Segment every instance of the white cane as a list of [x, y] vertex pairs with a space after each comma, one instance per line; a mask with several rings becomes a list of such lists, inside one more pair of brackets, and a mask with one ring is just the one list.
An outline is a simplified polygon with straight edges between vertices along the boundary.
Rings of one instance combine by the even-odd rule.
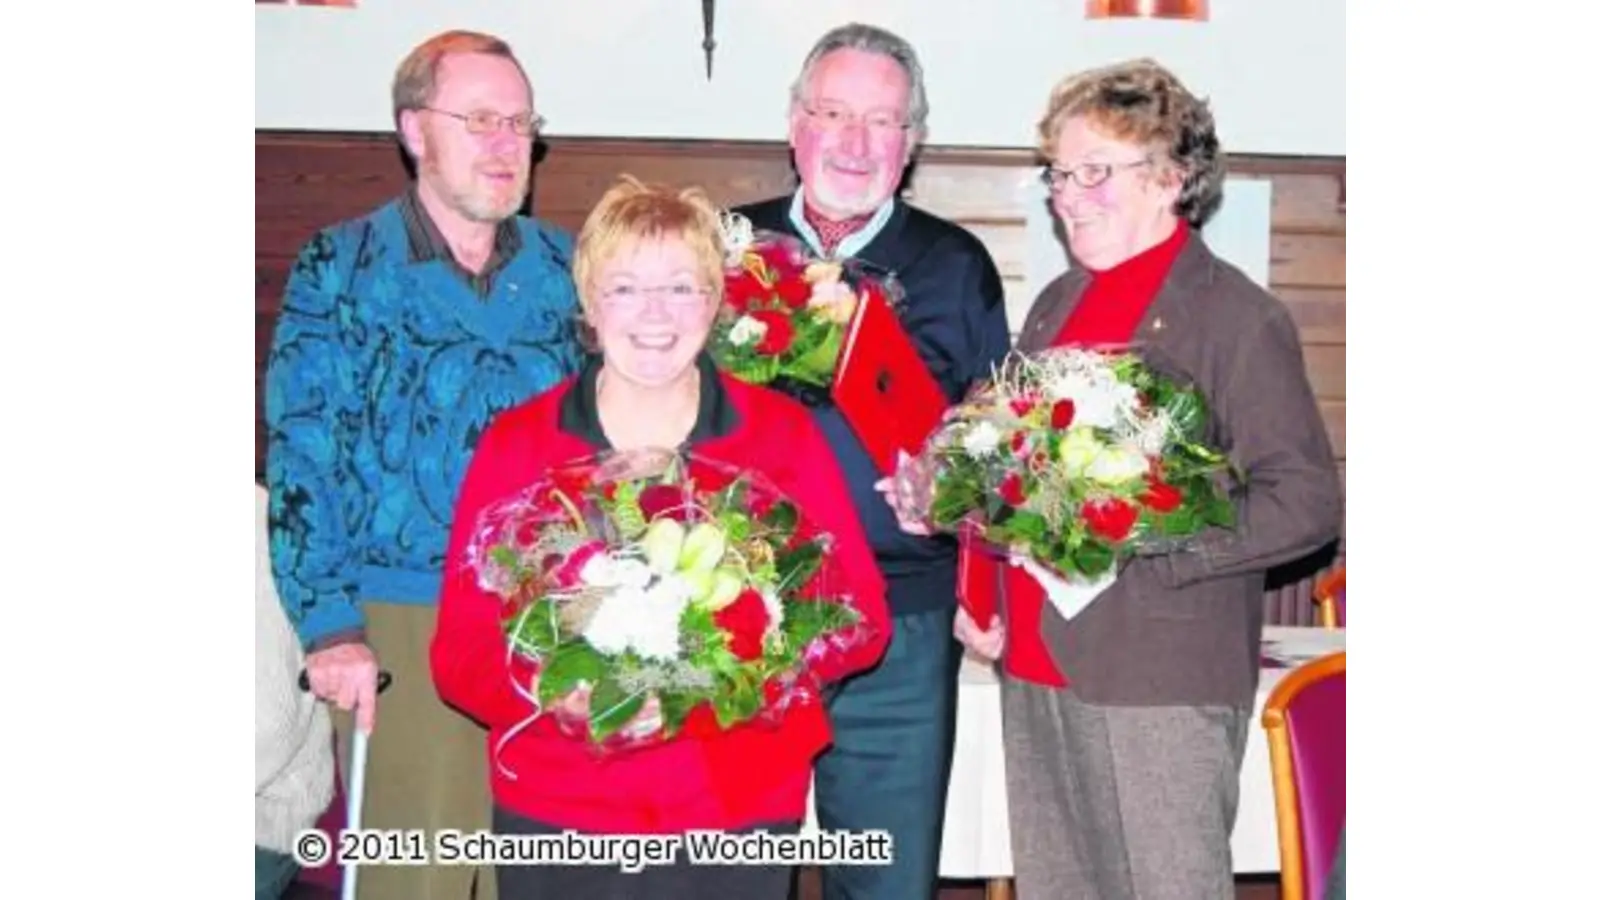
[[[352, 728], [351, 759], [346, 771], [346, 831], [357, 832], [361, 826], [369, 734], [357, 725]], [[357, 886], [359, 863], [346, 867], [341, 880], [341, 900], [354, 900], [357, 896]], [[380, 671], [377, 680], [377, 694], [381, 694], [389, 685], [392, 679], [388, 671]], [[302, 669], [299, 681], [302, 690], [310, 690], [309, 675]], [[336, 852], [341, 843], [338, 835], [332, 835], [332, 841]]]

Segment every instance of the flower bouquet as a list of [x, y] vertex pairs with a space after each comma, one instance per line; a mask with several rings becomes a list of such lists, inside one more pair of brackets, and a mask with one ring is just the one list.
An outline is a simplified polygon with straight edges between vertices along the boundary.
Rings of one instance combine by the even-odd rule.
[[725, 279], [725, 300], [708, 345], [719, 367], [745, 382], [779, 387], [810, 401], [830, 390], [847, 328], [863, 292], [878, 292], [887, 300], [894, 300], [890, 283], [867, 277], [855, 263], [814, 259], [800, 241], [788, 235], [768, 232], [753, 233], [747, 221], [735, 217], [724, 224], [724, 238], [729, 255]]
[[964, 528], [993, 545], [1030, 560], [1065, 581], [1083, 583], [1104, 577], [1119, 560], [1151, 548], [1174, 549], [1207, 526], [1232, 527], [1235, 512], [1223, 483], [1232, 470], [1224, 456], [1202, 443], [1208, 417], [1206, 401], [1196, 389], [1163, 375], [1131, 352], [1067, 347], [1029, 356], [1013, 353], [999, 369], [994, 380], [951, 411], [922, 456], [902, 477], [919, 479], [923, 518], [938, 530], [958, 533]]
[[[469, 548], [468, 560], [481, 587], [500, 598], [509, 654], [534, 664], [536, 683], [516, 685], [538, 716], [581, 687], [589, 690], [589, 713], [581, 721], [557, 713], [562, 726], [605, 750], [644, 745], [695, 729], [726, 729], [762, 719], [774, 721], [792, 704], [814, 701], [818, 686], [808, 670], [817, 660], [850, 647], [865, 631], [829, 552], [830, 536], [809, 526], [795, 506], [761, 476], [698, 457], [664, 451], [594, 456], [558, 469], [516, 496], [485, 511]], [[652, 697], [659, 709], [659, 723], [636, 719]]]

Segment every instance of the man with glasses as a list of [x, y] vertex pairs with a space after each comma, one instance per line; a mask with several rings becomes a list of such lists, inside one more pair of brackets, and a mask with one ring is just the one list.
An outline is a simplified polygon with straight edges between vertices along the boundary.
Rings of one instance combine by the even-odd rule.
[[[402, 145], [416, 165], [416, 180], [402, 195], [366, 215], [321, 229], [306, 245], [291, 269], [268, 363], [266, 397], [272, 571], [280, 596], [304, 649], [310, 690], [352, 715], [335, 715], [342, 759], [347, 759], [351, 725], [370, 731], [363, 827], [423, 830], [425, 842], [442, 829], [488, 830], [491, 820], [483, 729], [437, 700], [428, 655], [456, 492], [478, 438], [495, 415], [577, 371], [576, 294], [569, 272], [570, 238], [517, 212], [527, 196], [534, 141], [541, 123], [525, 73], [506, 43], [488, 35], [453, 30], [422, 43], [397, 67], [392, 107]], [[492, 866], [363, 866], [359, 883], [363, 896], [385, 900], [493, 898]], [[377, 678], [380, 665], [394, 676], [377, 721]]]
[[[1010, 345], [1000, 277], [991, 256], [970, 231], [895, 199], [906, 168], [924, 133], [927, 105], [920, 63], [907, 41], [878, 27], [851, 23], [828, 32], [812, 49], [792, 90], [788, 135], [801, 185], [793, 194], [739, 208], [755, 227], [797, 235], [823, 256], [851, 259], [904, 288], [903, 324], [951, 401], [957, 400], [1004, 356]], [[874, 483], [883, 477], [838, 410], [816, 402], [814, 413], [850, 483], [853, 499], [888, 584], [893, 627], [889, 650], [879, 667], [845, 682], [828, 702], [836, 736], [833, 747], [818, 759], [815, 782], [818, 822], [823, 829], [885, 829], [893, 835], [893, 866], [838, 866], [823, 871], [823, 896], [829, 900], [907, 898], [926, 900], [936, 891], [939, 848], [953, 739], [959, 648], [953, 638], [957, 549], [950, 539], [911, 536], [903, 531]]]

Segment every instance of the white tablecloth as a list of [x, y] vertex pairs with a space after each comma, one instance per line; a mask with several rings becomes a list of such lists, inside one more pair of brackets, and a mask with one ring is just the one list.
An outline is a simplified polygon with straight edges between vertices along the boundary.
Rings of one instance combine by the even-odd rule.
[[[958, 715], [952, 775], [948, 793], [941, 854], [941, 875], [947, 878], [998, 878], [1013, 874], [1008, 823], [999, 685], [991, 668], [968, 658], [961, 672]], [[1262, 671], [1240, 781], [1240, 805], [1231, 843], [1235, 873], [1270, 873], [1279, 871], [1276, 825], [1268, 752], [1259, 714], [1267, 696], [1289, 669], [1268, 667]], [[1264, 631], [1264, 650], [1297, 663], [1344, 648], [1344, 632], [1320, 628], [1268, 627]], [[816, 828], [814, 808], [810, 809], [808, 828]]]

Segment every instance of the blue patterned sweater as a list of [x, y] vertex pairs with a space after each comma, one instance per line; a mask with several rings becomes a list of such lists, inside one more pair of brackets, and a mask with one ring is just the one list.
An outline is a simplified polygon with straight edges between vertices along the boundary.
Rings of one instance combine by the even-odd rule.
[[268, 363], [265, 388], [270, 554], [274, 579], [290, 620], [306, 649], [364, 628], [363, 600], [425, 604], [436, 602], [457, 491], [478, 438], [495, 414], [547, 389], [577, 370], [579, 355], [573, 328], [579, 308], [569, 269], [570, 237], [546, 225], [521, 217], [503, 226], [495, 244], [501, 260], [491, 279], [472, 279], [441, 250], [436, 229], [417, 220], [417, 206], [404, 196], [365, 216], [323, 229], [303, 248], [290, 273]]

